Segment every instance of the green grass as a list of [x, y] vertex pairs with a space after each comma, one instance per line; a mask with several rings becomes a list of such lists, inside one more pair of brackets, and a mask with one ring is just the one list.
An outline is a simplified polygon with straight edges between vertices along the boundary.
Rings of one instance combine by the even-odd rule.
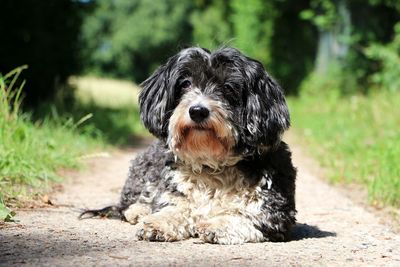
[[303, 139], [310, 150], [328, 171], [330, 181], [338, 183], [358, 183], [364, 185], [368, 190], [369, 201], [374, 205], [400, 207], [400, 110], [398, 106], [400, 102], [400, 92], [392, 92], [383, 91], [371, 93], [367, 95], [356, 95], [341, 97], [333, 92], [322, 96], [305, 96], [289, 99], [289, 103], [294, 129]]
[[[75, 88], [73, 97], [68, 104], [45, 104], [33, 113], [24, 113], [20, 110], [21, 100], [21, 94], [24, 84], [16, 88], [18, 77], [25, 67], [21, 67], [14, 70], [4, 76], [0, 76], [0, 220], [11, 220], [15, 213], [10, 208], [22, 206], [34, 196], [49, 189], [54, 182], [61, 182], [61, 178], [56, 173], [61, 168], [77, 168], [82, 165], [81, 157], [100, 149], [109, 148], [115, 145], [127, 145], [132, 143], [147, 132], [140, 122], [137, 101], [138, 88], [127, 82], [81, 77], [72, 79], [70, 88]], [[87, 87], [90, 80], [91, 86]]]
[[137, 106], [139, 90], [139, 87], [129, 81], [87, 76], [82, 77], [71, 77], [69, 80], [69, 84], [75, 89], [75, 95], [81, 104], [88, 104], [95, 103], [99, 107], [104, 107], [117, 109], [128, 108], [133, 106]]
[[87, 114], [92, 114], [92, 118], [85, 125], [92, 133], [100, 135], [106, 142], [114, 146], [125, 146], [134, 144], [138, 142], [142, 136], [148, 135], [148, 132], [141, 123], [138, 104], [138, 98], [139, 88], [131, 82], [119, 80], [115, 80], [96, 77], [72, 77], [70, 80], [71, 89], [74, 93], [75, 101], [73, 105], [63, 106], [61, 112], [73, 118], [78, 119]]
[[76, 121], [70, 118], [54, 120], [48, 117], [40, 120], [33, 121], [30, 114], [20, 112], [21, 94], [24, 84], [16, 88], [18, 77], [25, 67], [20, 67], [5, 75], [0, 77], [0, 220], [12, 218], [12, 212], [5, 206], [17, 206], [37, 193], [47, 189], [52, 182], [61, 181], [56, 171], [61, 168], [75, 168], [80, 166], [80, 156], [96, 149], [104, 147], [103, 141], [99, 138], [95, 138], [90, 131], [80, 129], [80, 124], [83, 124], [88, 117], [84, 117]]

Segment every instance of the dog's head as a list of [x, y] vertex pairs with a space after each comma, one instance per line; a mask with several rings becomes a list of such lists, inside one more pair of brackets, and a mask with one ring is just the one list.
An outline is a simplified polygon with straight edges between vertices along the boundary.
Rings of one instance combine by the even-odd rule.
[[282, 134], [289, 126], [289, 112], [281, 88], [266, 72], [261, 63], [245, 56], [235, 49], [231, 48], [223, 48], [213, 52], [200, 48], [187, 48], [169, 59], [167, 63], [158, 68], [153, 75], [142, 83], [142, 90], [139, 98], [142, 121], [152, 134], [166, 142], [175, 155], [188, 164], [197, 165], [206, 165], [213, 168], [218, 168], [225, 165], [233, 165], [239, 160], [273, 148], [280, 140]]

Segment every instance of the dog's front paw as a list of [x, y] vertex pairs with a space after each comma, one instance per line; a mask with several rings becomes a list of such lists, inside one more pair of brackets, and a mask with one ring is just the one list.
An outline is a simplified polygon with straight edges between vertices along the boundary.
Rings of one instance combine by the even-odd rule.
[[244, 243], [244, 241], [235, 237], [235, 236], [228, 233], [227, 229], [223, 228], [218, 228], [214, 227], [210, 224], [206, 223], [201, 223], [196, 227], [197, 229], [196, 231], [198, 235], [201, 240], [207, 243], [218, 244], [239, 244]]
[[221, 230], [211, 229], [206, 228], [208, 227], [200, 227], [197, 229], [197, 233], [200, 239], [205, 242], [207, 243], [211, 243], [216, 244], [218, 243], [223, 244], [218, 241], [222, 241], [223, 237]]
[[186, 228], [183, 224], [177, 224], [177, 222], [172, 220], [166, 220], [162, 218], [158, 218], [155, 216], [146, 216], [139, 224], [139, 228], [136, 233], [137, 240], [156, 241], [163, 242], [167, 241], [168, 242], [177, 241], [189, 238], [190, 235]]
[[136, 236], [138, 240], [156, 241], [161, 242], [170, 241], [174, 241], [176, 240], [173, 233], [166, 233], [159, 229], [157, 227], [150, 223], [143, 223], [139, 225], [139, 228], [136, 233]]
[[236, 244], [242, 244], [248, 242], [261, 242], [265, 240], [261, 232], [254, 227], [249, 221], [243, 218], [239, 217], [225, 216], [221, 216], [210, 219], [206, 221], [200, 222], [196, 225], [196, 232], [201, 240], [208, 243], [229, 245]]

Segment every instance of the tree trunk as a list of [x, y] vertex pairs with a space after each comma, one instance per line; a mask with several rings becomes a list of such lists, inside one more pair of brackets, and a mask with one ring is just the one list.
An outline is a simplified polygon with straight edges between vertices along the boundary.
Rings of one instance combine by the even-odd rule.
[[348, 52], [349, 43], [351, 31], [351, 16], [350, 11], [347, 5], [347, 0], [339, 0], [335, 2], [338, 16], [337, 21], [333, 27], [329, 29], [319, 29], [319, 38], [317, 51], [316, 64], [316, 71], [322, 73], [326, 73], [331, 63], [341, 59], [345, 58]]

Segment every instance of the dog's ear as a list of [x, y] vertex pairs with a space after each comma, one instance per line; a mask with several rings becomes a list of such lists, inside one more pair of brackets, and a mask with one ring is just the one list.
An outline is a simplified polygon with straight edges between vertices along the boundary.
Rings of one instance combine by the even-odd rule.
[[256, 152], [262, 147], [273, 147], [279, 143], [282, 134], [290, 125], [290, 118], [288, 108], [282, 91], [279, 85], [272, 79], [259, 62], [249, 59], [248, 68], [245, 68], [245, 74], [249, 82], [248, 94], [243, 107], [243, 125], [244, 130], [243, 141], [250, 151]]
[[141, 119], [146, 127], [152, 134], [161, 139], [166, 139], [168, 135], [168, 121], [175, 104], [175, 95], [174, 88], [176, 72], [176, 67], [178, 59], [178, 54], [168, 59], [167, 63], [161, 66], [147, 79], [141, 84], [142, 90], [139, 95], [140, 113]]

